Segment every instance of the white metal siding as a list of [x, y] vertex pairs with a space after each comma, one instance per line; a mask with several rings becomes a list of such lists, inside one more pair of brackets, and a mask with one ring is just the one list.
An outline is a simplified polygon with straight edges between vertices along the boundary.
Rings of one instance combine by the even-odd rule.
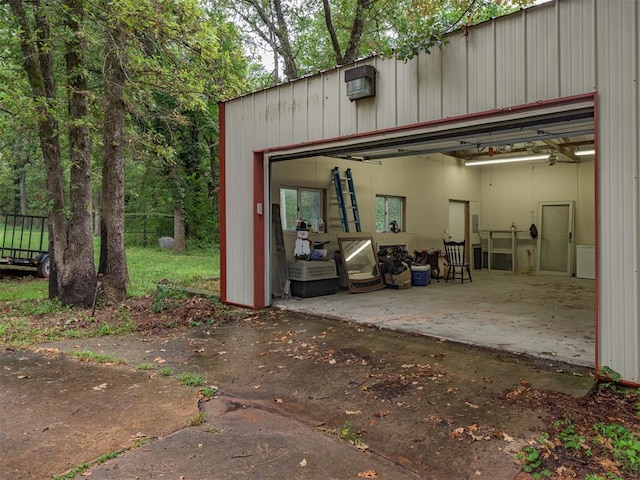
[[418, 75], [418, 88], [419, 121], [425, 121], [442, 118], [442, 85], [443, 81], [442, 76], [442, 68], [441, 64], [443, 55], [441, 49], [435, 48], [430, 55], [422, 54], [409, 63], [418, 62], [419, 66], [417, 73]]
[[640, 381], [640, 347], [638, 299], [638, 128], [638, 2], [616, 1], [596, 3], [597, 33], [597, 89], [599, 93], [600, 215], [600, 273], [599, 277], [600, 295], [600, 363], [621, 372], [625, 378], [636, 382]]
[[374, 65], [377, 71], [377, 96], [373, 98], [350, 103], [345, 94], [344, 67], [227, 102], [226, 205], [228, 222], [226, 226], [228, 299], [233, 302], [251, 304], [253, 276], [251, 220], [255, 210], [252, 200], [252, 150], [340, 137], [426, 121], [597, 91], [598, 107], [600, 247], [599, 306], [599, 362], [620, 372], [629, 381], [640, 382], [640, 288], [638, 277], [640, 200], [639, 195], [638, 102], [639, 0], [557, 0], [470, 28], [466, 35], [456, 32], [449, 36], [447, 46], [406, 62], [375, 58], [361, 62]]
[[[231, 127], [228, 131], [226, 158], [226, 173], [225, 177], [227, 197], [233, 199], [225, 203], [227, 223], [226, 228], [227, 237], [223, 240], [226, 242], [228, 268], [226, 273], [227, 291], [231, 293], [228, 300], [238, 304], [249, 305], [253, 302], [253, 284], [249, 279], [253, 278], [253, 261], [251, 244], [244, 241], [230, 241], [230, 239], [249, 239], [253, 237], [252, 217], [247, 213], [252, 211], [251, 188], [251, 183], [247, 183], [252, 174], [252, 162], [247, 160], [246, 144], [254, 143], [252, 115], [258, 111], [260, 95], [253, 97], [246, 97], [237, 102], [236, 108], [226, 109], [226, 121], [228, 126], [242, 126], [241, 128]], [[238, 192], [247, 192], [243, 195], [238, 195]]]
[[467, 46], [468, 51], [467, 56], [469, 67], [468, 71], [469, 111], [486, 111], [495, 108], [496, 104], [496, 73], [495, 69], [496, 61], [496, 52], [493, 46], [495, 43], [495, 25], [491, 23], [491, 28], [474, 29], [470, 32], [470, 36]]

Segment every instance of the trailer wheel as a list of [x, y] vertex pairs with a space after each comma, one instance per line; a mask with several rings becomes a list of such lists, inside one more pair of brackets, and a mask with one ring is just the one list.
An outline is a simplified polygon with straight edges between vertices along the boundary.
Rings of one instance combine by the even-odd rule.
[[44, 278], [49, 278], [50, 272], [50, 260], [49, 255], [45, 255], [41, 260], [37, 267], [37, 273], [39, 277]]

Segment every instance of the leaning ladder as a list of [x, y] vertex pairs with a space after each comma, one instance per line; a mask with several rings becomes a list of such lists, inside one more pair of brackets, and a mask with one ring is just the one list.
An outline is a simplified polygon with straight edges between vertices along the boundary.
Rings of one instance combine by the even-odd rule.
[[347, 216], [347, 208], [345, 200], [345, 193], [350, 197], [351, 204], [351, 208], [353, 215], [355, 227], [357, 232], [361, 232], [361, 225], [357, 201], [353, 179], [352, 172], [350, 168], [346, 170], [347, 191], [343, 188], [342, 183], [343, 179], [340, 175], [339, 167], [334, 167], [332, 171], [332, 175], [336, 192], [342, 227], [344, 232], [349, 232], [349, 222]]

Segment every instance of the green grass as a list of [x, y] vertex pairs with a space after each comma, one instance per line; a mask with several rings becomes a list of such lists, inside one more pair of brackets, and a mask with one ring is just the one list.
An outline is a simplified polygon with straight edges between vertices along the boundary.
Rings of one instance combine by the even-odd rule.
[[[127, 287], [128, 296], [141, 296], [147, 294], [154, 293], [158, 284], [161, 280], [168, 280], [172, 285], [197, 287], [204, 278], [219, 276], [219, 254], [217, 249], [197, 250], [180, 253], [176, 253], [169, 249], [130, 247], [126, 249], [127, 265], [130, 281]], [[48, 298], [48, 281], [37, 277], [34, 269], [33, 276], [8, 278], [0, 280], [0, 302], [32, 300], [40, 300]]]
[[[29, 250], [36, 250], [40, 251], [41, 248], [46, 251], [48, 247], [48, 230], [45, 224], [43, 231], [37, 223], [33, 225], [33, 229], [29, 229], [30, 225], [28, 219], [25, 228], [20, 228], [20, 222], [15, 230], [11, 224], [5, 229], [4, 217], [2, 216], [0, 226], [0, 245], [4, 245], [5, 248], [11, 248], [11, 247]], [[10, 217], [10, 222], [13, 222]]]
[[138, 364], [135, 368], [140, 371], [151, 370], [155, 370], [157, 367], [157, 365], [152, 363], [140, 363], [142, 364]]
[[182, 373], [177, 376], [177, 378], [183, 386], [192, 386], [199, 387], [204, 385], [204, 381], [203, 377], [197, 374], [191, 373]]
[[[12, 301], [39, 300], [48, 298], [48, 284], [46, 279], [37, 278], [35, 269], [31, 269], [33, 273], [32, 276], [22, 277], [4, 278], [0, 279], [0, 302]], [[7, 268], [3, 266], [2, 269]]]
[[69, 352], [69, 356], [70, 355], [84, 361], [101, 363], [105, 363], [122, 364], [126, 363], [124, 360], [116, 358], [110, 355], [97, 353], [86, 350], [80, 351], [73, 351]]
[[58, 476], [54, 475], [51, 480], [69, 480], [73, 479], [84, 472], [89, 469], [90, 465], [89, 463], [82, 463], [77, 466], [65, 474]]
[[205, 399], [211, 399], [217, 392], [217, 388], [215, 387], [207, 386], [203, 386], [200, 390], [200, 392]]
[[159, 281], [166, 279], [173, 283], [185, 286], [197, 286], [198, 282], [204, 278], [219, 276], [219, 253], [216, 249], [191, 251], [183, 253], [176, 253], [167, 249], [131, 247], [126, 250], [127, 262], [130, 279], [128, 290], [129, 296], [138, 296], [154, 292]]
[[199, 411], [197, 415], [192, 418], [188, 420], [187, 425], [193, 427], [198, 426], [204, 423], [205, 423], [205, 412], [201, 411]]

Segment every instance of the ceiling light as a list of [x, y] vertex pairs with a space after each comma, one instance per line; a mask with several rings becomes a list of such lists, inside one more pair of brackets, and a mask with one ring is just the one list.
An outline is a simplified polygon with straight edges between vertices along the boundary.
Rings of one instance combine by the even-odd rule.
[[593, 155], [595, 154], [595, 150], [593, 149], [589, 150], [578, 150], [574, 151], [574, 155], [579, 156]]
[[465, 160], [465, 166], [477, 166], [484, 165], [505, 163], [518, 162], [541, 160], [548, 160], [550, 154], [544, 154], [542, 155], [532, 155], [516, 157], [489, 158], [484, 159], [470, 160]]

